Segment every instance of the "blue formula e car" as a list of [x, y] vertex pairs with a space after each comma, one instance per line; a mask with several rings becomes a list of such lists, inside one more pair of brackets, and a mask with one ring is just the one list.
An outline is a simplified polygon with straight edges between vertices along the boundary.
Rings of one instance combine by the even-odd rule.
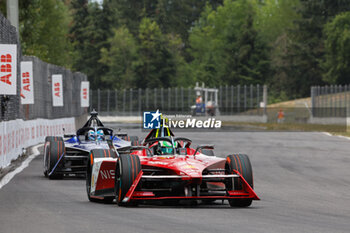
[[[89, 155], [93, 149], [109, 149], [107, 142], [107, 140], [111, 140], [113, 144], [116, 148], [135, 146], [139, 145], [138, 136], [129, 136], [125, 133], [113, 134], [113, 130], [104, 126], [102, 122], [97, 118], [98, 113], [96, 111], [92, 111], [89, 119], [82, 128], [77, 130], [76, 134], [68, 135], [63, 135], [65, 137], [47, 136], [45, 140], [44, 155], [44, 175], [51, 179], [62, 179], [65, 175], [84, 176], [86, 175], [87, 164]], [[108, 154], [105, 155], [101, 154], [100, 157], [112, 157]]]

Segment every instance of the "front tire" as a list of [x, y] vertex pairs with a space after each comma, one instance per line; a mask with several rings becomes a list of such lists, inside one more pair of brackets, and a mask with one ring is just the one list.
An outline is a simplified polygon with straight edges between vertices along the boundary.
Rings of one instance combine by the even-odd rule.
[[93, 157], [92, 153], [94, 152], [91, 152], [88, 158], [88, 161], [86, 175], [86, 189], [88, 198], [90, 202], [97, 202], [98, 200], [99, 199], [92, 198], [91, 195], [91, 185], [92, 171], [93, 161]]
[[[44, 159], [44, 175], [50, 179], [60, 179], [64, 178], [62, 173], [57, 173], [57, 163], [62, 155], [63, 156], [64, 156], [65, 150], [64, 142], [62, 137], [57, 137], [49, 136], [45, 138]], [[56, 169], [51, 175], [49, 174], [55, 169]]]
[[135, 204], [135, 203], [131, 201], [127, 202], [122, 202], [133, 183], [136, 179], [137, 175], [141, 172], [141, 164], [138, 156], [137, 155], [127, 154], [121, 154], [119, 158], [116, 166], [115, 179], [115, 186], [116, 200], [118, 205], [121, 206], [129, 206]]
[[[244, 154], [233, 154], [235, 155], [231, 155], [227, 156], [227, 160], [226, 162], [225, 169], [227, 174], [234, 174], [234, 170], [238, 171], [252, 188], [253, 188], [253, 176], [252, 167], [248, 156]], [[231, 178], [226, 184], [226, 188], [228, 191], [235, 190], [241, 190], [243, 189], [243, 185], [240, 179], [241, 178], [233, 178], [233, 183]], [[229, 202], [230, 206], [235, 207], [247, 207], [251, 205], [252, 203], [252, 199], [229, 199]]]

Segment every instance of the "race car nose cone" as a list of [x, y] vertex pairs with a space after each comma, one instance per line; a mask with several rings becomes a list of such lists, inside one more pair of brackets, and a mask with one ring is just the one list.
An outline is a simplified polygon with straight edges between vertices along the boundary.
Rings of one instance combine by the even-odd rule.
[[199, 180], [202, 176], [202, 171], [197, 168], [194, 166], [190, 164], [187, 164], [183, 166], [181, 170], [186, 174], [193, 179], [194, 178], [199, 178]]

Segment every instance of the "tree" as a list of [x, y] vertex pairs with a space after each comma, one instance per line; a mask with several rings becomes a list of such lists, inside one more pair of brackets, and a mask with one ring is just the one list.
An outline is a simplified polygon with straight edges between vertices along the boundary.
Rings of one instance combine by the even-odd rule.
[[324, 83], [322, 78], [323, 74], [322, 65], [325, 53], [324, 46], [324, 36], [323, 31], [324, 25], [336, 15], [341, 12], [350, 10], [350, 5], [348, 0], [325, 0], [321, 1], [317, 0], [301, 0], [300, 8], [298, 8], [301, 18], [295, 22], [296, 28], [290, 32], [291, 36], [291, 42], [286, 53], [283, 57], [285, 61], [280, 70], [286, 74], [288, 82], [282, 85], [285, 90], [286, 90], [288, 95], [295, 98], [309, 96], [310, 94], [310, 87], [313, 85], [323, 85]]
[[143, 18], [140, 25], [139, 33], [138, 37], [139, 49], [138, 59], [135, 63], [135, 71], [137, 75], [137, 81], [138, 87], [169, 87], [173, 79], [176, 72], [176, 67], [173, 55], [172, 54], [168, 47], [167, 41], [165, 39], [157, 23], [148, 18]]
[[346, 12], [338, 15], [331, 21], [325, 25], [325, 29], [324, 31], [326, 39], [325, 40], [325, 60], [323, 66], [325, 70], [324, 79], [327, 83], [336, 84], [349, 84], [350, 64], [350, 12]]
[[186, 87], [194, 85], [195, 81], [190, 71], [188, 63], [186, 62], [183, 54], [185, 53], [185, 45], [181, 38], [181, 36], [176, 34], [171, 34], [171, 33], [166, 35], [167, 46], [172, 56], [174, 63], [175, 68], [174, 66], [175, 73], [174, 73], [169, 86], [173, 86]]
[[6, 5], [6, 1], [0, 1], [0, 12], [6, 17], [7, 12]]
[[[120, 25], [125, 25], [131, 33], [135, 36], [137, 36], [139, 28], [139, 25], [143, 17], [149, 17], [151, 13], [155, 11], [150, 9], [154, 9], [156, 4], [156, 1], [148, 0], [113, 0], [115, 1], [110, 1], [109, 5], [108, 3], [110, 9], [111, 8], [116, 9], [117, 13], [117, 21], [118, 21]], [[105, 3], [108, 0], [104, 0]]]
[[[158, 0], [156, 7], [155, 18], [163, 33], [167, 34], [171, 33], [180, 35], [183, 41], [187, 42], [188, 37], [188, 33], [193, 24], [200, 16], [200, 14], [207, 2], [203, 0], [178, 0], [174, 1], [164, 0]], [[215, 7], [219, 6], [222, 1], [216, 1], [212, 0], [210, 1], [211, 6]]]
[[67, 37], [69, 26], [70, 17], [69, 16], [68, 8], [63, 1], [57, 0], [29, 0], [27, 1], [19, 1], [19, 25], [20, 36], [23, 53], [27, 55], [34, 55], [47, 62], [68, 67], [71, 67], [71, 61], [72, 63], [71, 54], [72, 48]]
[[278, 0], [280, 1], [272, 0], [266, 0], [262, 1], [260, 0], [256, 0], [254, 3], [257, 14], [255, 20], [255, 24], [256, 28], [266, 40], [272, 44], [281, 36], [285, 35], [289, 30], [295, 27], [294, 21], [300, 18], [300, 16], [296, 10], [296, 8], [300, 6], [300, 0]]
[[71, 26], [69, 30], [69, 37], [73, 45], [75, 53], [75, 57], [73, 65], [73, 69], [85, 72], [84, 54], [86, 49], [85, 46], [87, 38], [86, 37], [86, 28], [88, 27], [89, 21], [88, 19], [89, 15], [88, 4], [88, 0], [72, 0], [70, 4], [70, 8], [72, 17], [72, 22]]
[[72, 0], [71, 5], [71, 11], [73, 18], [73, 22], [70, 31], [70, 37], [75, 49], [75, 61], [73, 66], [75, 70], [83, 72], [87, 75], [91, 85], [97, 88], [103, 88], [104, 82], [101, 81], [101, 77], [108, 73], [108, 68], [104, 63], [100, 63], [101, 55], [101, 49], [104, 48], [109, 49], [108, 39], [112, 34], [112, 17], [110, 12], [113, 11], [108, 7], [103, 8], [97, 3], [91, 3], [87, 0]]
[[136, 42], [133, 36], [125, 26], [114, 30], [114, 36], [108, 40], [110, 45], [110, 49], [102, 48], [101, 53], [101, 58], [100, 62], [108, 67], [108, 71], [106, 75], [101, 80], [110, 88], [120, 89], [123, 88], [129, 88], [137, 86], [135, 80], [135, 74], [133, 68], [133, 64], [136, 60], [137, 56], [137, 49]]
[[259, 83], [263, 83], [269, 71], [269, 64], [266, 45], [254, 28], [253, 23], [255, 14], [252, 5], [248, 2], [241, 0], [234, 1], [230, 0], [225, 0], [223, 6], [219, 6], [216, 10], [212, 10], [210, 6], [207, 6], [198, 22], [197, 22], [190, 35], [190, 53], [194, 58], [191, 65], [191, 69], [195, 76], [197, 81], [205, 82], [208, 86], [246, 84]]

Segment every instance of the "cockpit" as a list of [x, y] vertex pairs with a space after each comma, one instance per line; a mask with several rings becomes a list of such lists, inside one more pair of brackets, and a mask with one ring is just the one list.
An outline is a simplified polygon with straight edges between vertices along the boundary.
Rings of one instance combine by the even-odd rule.
[[77, 131], [77, 135], [78, 139], [80, 142], [85, 141], [104, 141], [107, 139], [112, 139], [113, 137], [113, 130], [104, 126], [102, 122], [97, 117], [98, 113], [97, 112], [93, 110], [90, 114], [91, 116], [84, 126]]
[[189, 153], [190, 146], [192, 142], [190, 139], [184, 138], [174, 138], [172, 136], [168, 137], [164, 137], [152, 138], [145, 140], [145, 144], [148, 145], [150, 150], [152, 151], [153, 155], [159, 156], [166, 155], [185, 155]]

